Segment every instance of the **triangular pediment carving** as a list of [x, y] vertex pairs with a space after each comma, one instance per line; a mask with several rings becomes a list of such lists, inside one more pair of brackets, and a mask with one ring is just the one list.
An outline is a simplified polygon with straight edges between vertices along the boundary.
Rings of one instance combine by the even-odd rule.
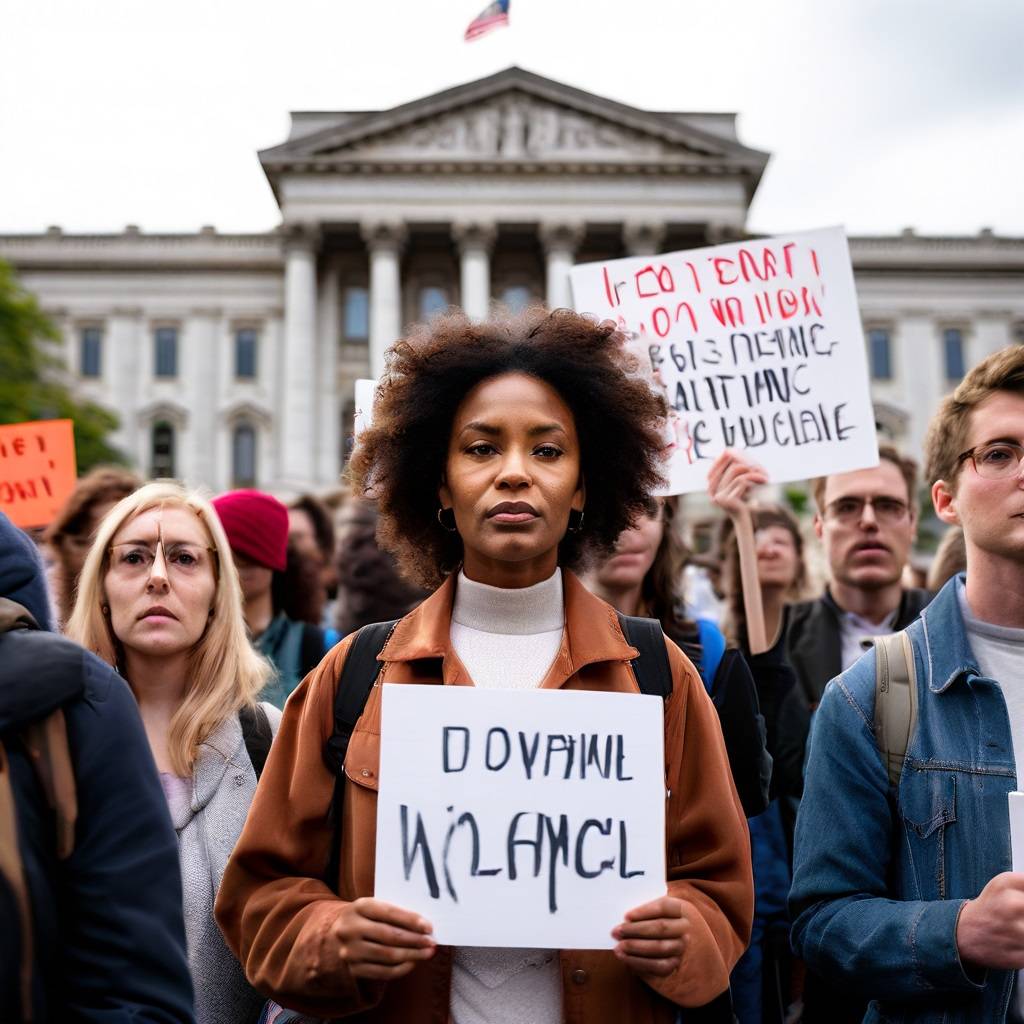
[[524, 161], [585, 161], [589, 160], [648, 161], [664, 159], [674, 147], [664, 141], [603, 119], [519, 94], [514, 94], [491, 101], [475, 104], [332, 150], [326, 150], [320, 155], [364, 161], [404, 163], [417, 160]]
[[385, 111], [341, 116], [338, 122], [259, 154], [269, 174], [285, 170], [321, 171], [346, 165], [423, 166], [480, 164], [500, 168], [521, 165], [660, 166], [726, 169], [760, 177], [768, 155], [746, 147], [735, 140], [688, 123], [678, 114], [645, 111], [599, 97], [513, 67], [505, 72]]

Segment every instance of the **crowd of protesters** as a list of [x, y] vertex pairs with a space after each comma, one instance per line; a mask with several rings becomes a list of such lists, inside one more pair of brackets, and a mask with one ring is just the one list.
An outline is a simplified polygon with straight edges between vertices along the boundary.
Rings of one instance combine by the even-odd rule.
[[[1024, 750], [1024, 348], [1006, 348], [974, 367], [934, 416], [923, 455], [934, 514], [948, 527], [923, 590], [906, 585], [921, 507], [916, 461], [884, 443], [877, 466], [810, 481], [811, 531], [784, 506], [758, 500], [766, 474], [743, 454], [727, 450], [709, 466], [707, 497], [721, 515], [714, 552], [697, 560], [686, 546], [685, 498], [657, 497], [665, 402], [636, 374], [616, 329], [564, 310], [474, 321], [452, 312], [414, 329], [391, 348], [369, 426], [357, 440], [344, 495], [300, 495], [288, 505], [260, 490], [236, 490], [208, 499], [169, 480], [145, 484], [123, 469], [88, 473], [36, 545], [0, 515], [0, 913], [0, 1020], [260, 1024], [337, 1020], [446, 1023], [668, 1022], [1024, 1021], [1024, 874], [1012, 871], [1008, 795], [1018, 787], [1014, 751]], [[638, 692], [644, 665], [610, 607], [660, 624], [670, 685], [664, 704], [666, 815], [664, 896], [624, 913], [608, 951], [439, 946], [424, 916], [374, 898], [376, 788], [381, 746], [381, 686], [367, 685], [339, 760], [332, 760], [341, 682], [370, 660], [376, 683]], [[828, 582], [812, 588], [810, 565], [820, 551]]]

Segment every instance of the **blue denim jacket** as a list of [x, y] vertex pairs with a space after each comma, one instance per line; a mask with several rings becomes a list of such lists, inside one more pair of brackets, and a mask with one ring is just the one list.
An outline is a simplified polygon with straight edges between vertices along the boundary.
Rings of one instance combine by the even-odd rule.
[[790, 898], [793, 949], [821, 976], [873, 999], [864, 1022], [1004, 1022], [1016, 975], [1010, 971], [967, 972], [959, 959], [955, 939], [956, 921], [965, 900], [976, 896], [992, 877], [1011, 868], [1007, 793], [1015, 789], [1016, 775], [1008, 717], [1000, 686], [982, 676], [968, 642], [956, 594], [963, 577], [951, 579], [908, 631], [914, 647], [918, 684], [918, 718], [897, 792], [891, 789], [873, 731], [875, 658], [872, 650], [830, 683], [814, 718], [803, 798], [796, 827], [794, 877]]

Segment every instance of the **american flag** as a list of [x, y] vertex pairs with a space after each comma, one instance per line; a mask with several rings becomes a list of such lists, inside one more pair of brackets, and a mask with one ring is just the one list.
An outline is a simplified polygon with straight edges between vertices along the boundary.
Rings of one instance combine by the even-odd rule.
[[510, 0], [497, 0], [491, 3], [472, 21], [466, 30], [464, 38], [466, 42], [480, 37], [493, 29], [509, 24], [509, 13]]

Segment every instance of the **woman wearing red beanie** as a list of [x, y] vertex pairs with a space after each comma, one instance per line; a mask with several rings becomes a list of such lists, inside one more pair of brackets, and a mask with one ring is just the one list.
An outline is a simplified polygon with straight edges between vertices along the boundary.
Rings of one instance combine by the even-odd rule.
[[316, 567], [309, 558], [288, 541], [289, 521], [287, 507], [273, 496], [257, 490], [243, 489], [222, 494], [212, 502], [227, 535], [238, 572], [243, 596], [243, 614], [253, 644], [275, 667], [275, 677], [262, 692], [261, 698], [281, 707], [301, 680], [340, 638], [334, 631], [325, 631], [297, 613], [303, 596], [312, 593], [318, 584]]

